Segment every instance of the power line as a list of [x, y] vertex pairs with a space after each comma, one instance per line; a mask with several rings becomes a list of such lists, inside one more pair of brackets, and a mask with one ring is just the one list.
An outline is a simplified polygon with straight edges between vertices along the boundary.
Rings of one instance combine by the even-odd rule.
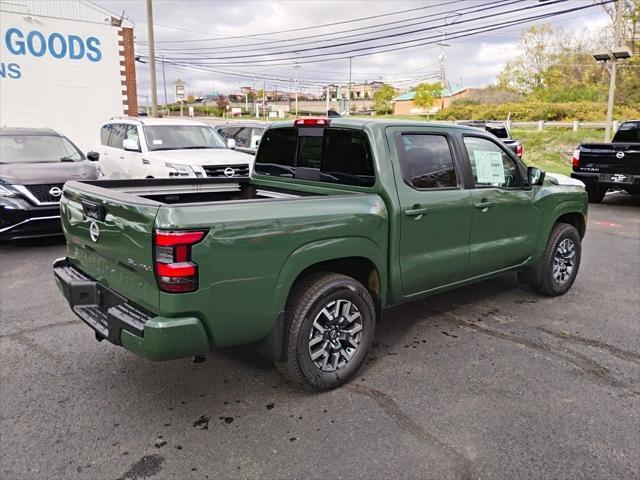
[[438, 4], [434, 4], [405, 10], [386, 13], [372, 16], [334, 22], [319, 25], [282, 30], [255, 34], [221, 37], [205, 39], [178, 40], [168, 41], [159, 41], [156, 43], [164, 43], [168, 42], [177, 43], [191, 43], [207, 41], [215, 41], [231, 39], [252, 38], [299, 31], [304, 31], [338, 25], [374, 19], [397, 15], [410, 12], [434, 8], [440, 6], [456, 3], [455, 0], [451, 0]]
[[[424, 21], [414, 22], [415, 20], [423, 20], [428, 18], [433, 18], [431, 21], [446, 19], [454, 15], [458, 15], [473, 13], [510, 5], [516, 3], [521, 3], [523, 0], [499, 0], [482, 5], [482, 8], [472, 7], [466, 7], [456, 10], [454, 14], [450, 12], [438, 13], [389, 22], [385, 23], [385, 27], [407, 22], [413, 22], [403, 25], [364, 32], [358, 34], [343, 36], [335, 36], [342, 33], [346, 33], [379, 27], [379, 25], [373, 25], [334, 32], [314, 35], [309, 35], [302, 37], [268, 41], [250, 44], [200, 47], [179, 48], [161, 47], [164, 52], [180, 52], [209, 51], [223, 51], [227, 53], [249, 51], [246, 47], [253, 47], [257, 45], [264, 45], [278, 43], [288, 43], [297, 42], [296, 47], [303, 45], [337, 40], [345, 38], [349, 38], [418, 25], [424, 24]], [[287, 45], [281, 45], [277, 46], [261, 48], [260, 50], [269, 50], [287, 47]], [[333, 37], [323, 40], [300, 42], [308, 39], [330, 36]], [[438, 16], [442, 18], [434, 18]]]
[[[420, 38], [381, 45], [370, 46], [338, 52], [333, 52], [309, 55], [297, 58], [304, 59], [323, 57], [334, 57], [317, 60], [300, 61], [300, 63], [314, 63], [346, 59], [353, 56], [353, 52], [359, 52], [391, 46], [402, 45], [402, 47], [388, 48], [367, 53], [360, 53], [359, 56], [364, 56], [406, 49], [436, 43], [432, 41], [423, 42], [423, 40], [430, 40], [437, 37], [429, 36]], [[507, 26], [512, 26], [536, 20], [544, 19], [593, 7], [612, 2], [616, 0], [603, 0], [598, 3], [580, 6], [559, 11], [549, 12], [543, 14], [517, 19], [505, 21], [497, 24], [494, 22], [492, 27], [477, 26], [449, 33], [449, 39], [463, 38], [475, 34], [494, 31]], [[293, 58], [286, 58], [246, 61], [204, 62], [200, 60], [210, 60], [204, 57], [195, 59], [191, 57], [171, 57], [175, 61], [191, 61], [192, 64], [213, 66], [218, 65], [252, 65], [258, 67], [264, 67], [284, 65], [290, 65], [290, 63], [272, 63], [275, 62], [284, 62]], [[463, 23], [491, 18], [489, 15], [459, 22]], [[441, 29], [442, 25], [429, 28], [429, 30]], [[348, 54], [339, 58], [334, 55], [343, 55]], [[406, 46], [410, 43], [415, 43], [414, 45]], [[221, 58], [218, 60], [226, 60]]]
[[[291, 50], [279, 52], [269, 53], [268, 56], [283, 55], [293, 53], [297, 53], [336, 48], [392, 38], [400, 37], [412, 34], [435, 30], [441, 30], [448, 25], [439, 24], [434, 26], [417, 29], [406, 32], [400, 32], [367, 39], [340, 43], [329, 45]], [[536, 4], [496, 13], [492, 15], [486, 15], [458, 21], [455, 25], [484, 20], [495, 17], [542, 7], [564, 2], [568, 0], [553, 0], [545, 4]], [[379, 45], [341, 51], [343, 52], [320, 53], [302, 56], [283, 58], [258, 60], [253, 60], [252, 63], [258, 63], [298, 59], [315, 58], [325, 55], [333, 55], [350, 53], [378, 48], [381, 46]], [[198, 60], [230, 60], [252, 58], [266, 55], [258, 53], [257, 54], [208, 57], [199, 56]], [[396, 42], [386, 44], [386, 46], [399, 45], [427, 39], [432, 37], [424, 37], [415, 39]], [[553, 13], [561, 14], [592, 7], [595, 5], [587, 5]], [[177, 60], [192, 59], [192, 57], [183, 57], [173, 56], [172, 59]], [[246, 63], [246, 61], [231, 61], [227, 64], [239, 64]], [[606, 0], [605, 3], [611, 2], [616, 0]]]

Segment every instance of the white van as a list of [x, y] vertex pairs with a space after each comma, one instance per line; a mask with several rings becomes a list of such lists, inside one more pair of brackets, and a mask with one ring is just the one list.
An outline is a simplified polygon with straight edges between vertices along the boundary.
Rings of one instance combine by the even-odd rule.
[[150, 118], [116, 117], [100, 126], [100, 144], [96, 150], [99, 155], [98, 165], [103, 178], [112, 179], [186, 177], [216, 177], [225, 178], [250, 176], [254, 157], [234, 150], [235, 144], [231, 140], [228, 145], [213, 128], [205, 123], [188, 120]]

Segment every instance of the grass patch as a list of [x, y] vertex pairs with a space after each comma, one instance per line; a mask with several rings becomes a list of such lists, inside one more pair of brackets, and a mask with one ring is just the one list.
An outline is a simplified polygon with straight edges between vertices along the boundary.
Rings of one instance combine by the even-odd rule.
[[546, 171], [569, 175], [571, 171], [571, 160], [573, 151], [580, 143], [591, 142], [604, 142], [604, 131], [595, 129], [584, 129], [576, 131], [560, 128], [548, 128], [542, 131], [527, 129], [514, 129], [510, 132], [514, 138], [520, 140], [524, 149], [523, 159], [527, 165], [539, 167]]

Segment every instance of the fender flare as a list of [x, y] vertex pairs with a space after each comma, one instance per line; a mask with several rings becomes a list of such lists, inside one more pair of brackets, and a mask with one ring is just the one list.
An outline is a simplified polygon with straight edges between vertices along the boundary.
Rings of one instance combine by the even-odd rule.
[[547, 217], [546, 215], [541, 228], [536, 251], [540, 253], [545, 249], [549, 237], [554, 226], [560, 217], [566, 214], [580, 214], [584, 217], [586, 225], [586, 213], [583, 202], [576, 200], [571, 200], [559, 203]]
[[305, 244], [294, 251], [289, 255], [279, 273], [273, 295], [273, 312], [281, 312], [285, 310], [287, 300], [291, 289], [302, 272], [312, 266], [322, 262], [351, 257], [359, 257], [370, 261], [378, 271], [380, 283], [380, 298], [383, 303], [387, 293], [387, 281], [385, 257], [376, 243], [365, 237], [355, 237], [328, 238]]

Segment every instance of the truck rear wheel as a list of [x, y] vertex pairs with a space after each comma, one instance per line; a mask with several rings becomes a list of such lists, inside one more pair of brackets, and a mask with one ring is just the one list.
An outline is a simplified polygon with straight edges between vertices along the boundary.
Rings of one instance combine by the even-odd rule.
[[536, 266], [524, 272], [520, 272], [519, 279], [530, 286], [536, 292], [550, 296], [558, 296], [567, 292], [571, 287], [578, 273], [581, 257], [581, 238], [576, 228], [572, 225], [564, 223], [557, 223], [553, 228], [543, 255]]
[[285, 331], [283, 360], [275, 364], [286, 378], [301, 385], [308, 386], [317, 390], [328, 390], [344, 384], [356, 373], [366, 356], [374, 337], [376, 320], [376, 311], [371, 295], [361, 283], [350, 277], [339, 274], [323, 272], [310, 275], [297, 283], [292, 292], [286, 309], [287, 321]]
[[606, 189], [600, 186], [594, 185], [589, 185], [585, 187], [588, 197], [588, 201], [591, 203], [601, 203], [604, 198], [606, 193]]

